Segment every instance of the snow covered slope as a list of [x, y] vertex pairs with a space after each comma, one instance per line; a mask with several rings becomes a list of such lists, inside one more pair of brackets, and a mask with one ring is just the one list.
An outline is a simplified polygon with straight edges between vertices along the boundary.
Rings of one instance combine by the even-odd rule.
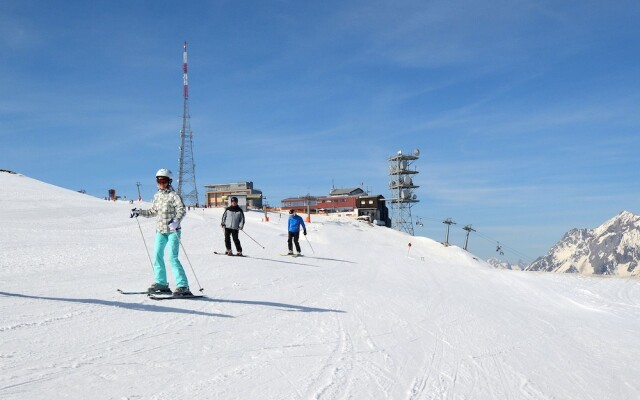
[[153, 219], [129, 219], [130, 204], [104, 201], [49, 185], [23, 176], [0, 173], [0, 287], [0, 398], [5, 399], [559, 399], [640, 399], [637, 371], [640, 366], [640, 285], [636, 279], [586, 277], [581, 275], [524, 273], [495, 269], [455, 246], [446, 248], [433, 241], [347, 219], [314, 218], [302, 243], [305, 258], [280, 257], [286, 248], [286, 216], [270, 214], [270, 222], [262, 222], [263, 214], [248, 212], [245, 231], [261, 245], [240, 234], [248, 258], [217, 256], [211, 251], [224, 249], [219, 222], [222, 210], [191, 210], [183, 223], [183, 244], [188, 256], [180, 254], [195, 292], [202, 287], [207, 299], [157, 302], [140, 295], [120, 295], [115, 289], [144, 290], [153, 280], [145, 245], [153, 245]]
[[562, 272], [589, 274], [631, 276], [640, 276], [640, 269], [638, 265], [640, 261], [640, 217], [628, 211], [624, 211], [595, 229], [574, 229], [570, 231], [550, 250], [548, 254], [534, 261], [526, 270], [533, 271]]

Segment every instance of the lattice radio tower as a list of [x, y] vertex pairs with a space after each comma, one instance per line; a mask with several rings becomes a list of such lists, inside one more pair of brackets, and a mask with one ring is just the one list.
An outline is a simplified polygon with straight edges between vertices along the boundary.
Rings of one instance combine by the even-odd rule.
[[412, 155], [402, 154], [402, 151], [398, 151], [396, 155], [389, 158], [389, 173], [390, 179], [389, 186], [391, 195], [389, 200], [392, 210], [392, 227], [397, 230], [406, 232], [413, 236], [414, 232], [411, 211], [411, 207], [419, 201], [414, 193], [414, 189], [419, 188], [413, 182], [411, 176], [417, 174], [417, 170], [411, 168], [413, 162], [419, 158], [420, 152], [417, 148]]
[[199, 206], [197, 188], [195, 174], [195, 165], [193, 157], [193, 135], [190, 126], [190, 118], [188, 102], [188, 81], [187, 44], [185, 40], [183, 54], [183, 95], [184, 101], [182, 121], [183, 121], [182, 128], [180, 132], [181, 141], [180, 150], [179, 169], [177, 193], [182, 197], [184, 203], [187, 205]]

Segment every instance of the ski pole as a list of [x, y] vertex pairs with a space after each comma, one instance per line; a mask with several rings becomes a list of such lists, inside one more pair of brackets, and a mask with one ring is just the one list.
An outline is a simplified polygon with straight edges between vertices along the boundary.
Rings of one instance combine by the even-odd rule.
[[176, 236], [178, 239], [180, 246], [183, 250], [183, 251], [191, 269], [197, 283], [200, 288], [199, 291], [203, 292], [204, 289], [200, 284], [194, 269], [191, 263], [187, 253], [181, 240], [180, 236], [176, 230], [175, 232]]
[[139, 222], [137, 215], [135, 218], [139, 227], [140, 232], [142, 237], [145, 248], [146, 251], [149, 259], [152, 270], [154, 270], [153, 262], [152, 261], [148, 249], [144, 235], [142, 231], [141, 226]]
[[252, 240], [257, 244], [264, 249], [266, 248], [259, 243], [243, 230], [240, 230], [243, 232]]
[[304, 235], [305, 238], [312, 251], [313, 254], [315, 254], [315, 252], [309, 241], [307, 237], [307, 235]]

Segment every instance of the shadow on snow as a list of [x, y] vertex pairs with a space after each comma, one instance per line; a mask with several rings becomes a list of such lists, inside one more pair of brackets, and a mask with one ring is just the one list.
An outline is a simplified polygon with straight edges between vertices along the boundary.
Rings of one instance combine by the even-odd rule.
[[238, 300], [224, 299], [219, 299], [207, 297], [200, 300], [200, 301], [204, 301], [220, 303], [226, 303], [239, 304], [254, 305], [272, 307], [278, 308], [282, 309], [286, 311], [305, 312], [326, 312], [345, 313], [345, 311], [333, 309], [327, 309], [312, 307], [308, 307], [304, 306], [273, 302], [263, 301]]
[[[27, 295], [15, 293], [0, 292], [1, 296], [14, 297], [31, 299], [59, 301], [75, 303], [95, 304], [113, 307], [119, 307], [139, 311], [162, 312], [184, 313], [205, 316], [229, 318], [234, 318], [233, 316], [225, 314], [210, 313], [201, 311], [189, 310], [178, 308], [159, 305], [153, 305], [96, 299], [86, 298], [68, 298], [37, 296]], [[274, 302], [262, 301], [241, 300], [219, 299], [206, 297], [196, 300], [199, 302], [208, 302], [237, 304], [254, 305], [278, 308], [286, 311], [305, 312], [327, 312], [344, 313], [345, 311], [340, 310], [311, 307]], [[195, 300], [184, 299], [187, 301], [197, 301]]]
[[159, 305], [150, 305], [124, 302], [87, 298], [64, 298], [56, 297], [34, 296], [15, 293], [0, 292], [0, 295], [30, 299], [58, 301], [76, 303], [96, 304], [113, 307], [119, 307], [139, 311], [162, 312], [182, 313], [206, 316], [214, 317], [235, 318], [231, 315], [211, 313], [199, 311], [189, 310]]
[[358, 263], [357, 262], [346, 260], [331, 258], [320, 257], [310, 256], [305, 255], [303, 257], [311, 259], [323, 260], [339, 262], [354, 264]]
[[280, 260], [268, 258], [263, 258], [252, 256], [249, 257], [255, 259], [259, 260], [276, 262], [280, 263], [291, 264], [307, 266], [311, 267], [320, 268], [320, 267], [316, 265], [291, 261]]

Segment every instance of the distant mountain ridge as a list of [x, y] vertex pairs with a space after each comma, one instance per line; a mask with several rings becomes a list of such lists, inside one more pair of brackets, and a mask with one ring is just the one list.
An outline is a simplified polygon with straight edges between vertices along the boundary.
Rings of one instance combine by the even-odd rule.
[[493, 267], [499, 269], [506, 269], [520, 271], [524, 270], [528, 265], [521, 260], [514, 264], [504, 260], [498, 259], [500, 258], [490, 258], [485, 261]]
[[526, 268], [527, 271], [539, 271], [603, 275], [640, 276], [640, 270], [638, 266], [640, 262], [640, 216], [628, 211], [624, 211], [595, 229], [573, 229], [566, 233], [562, 239], [552, 247], [546, 255], [537, 259]]

